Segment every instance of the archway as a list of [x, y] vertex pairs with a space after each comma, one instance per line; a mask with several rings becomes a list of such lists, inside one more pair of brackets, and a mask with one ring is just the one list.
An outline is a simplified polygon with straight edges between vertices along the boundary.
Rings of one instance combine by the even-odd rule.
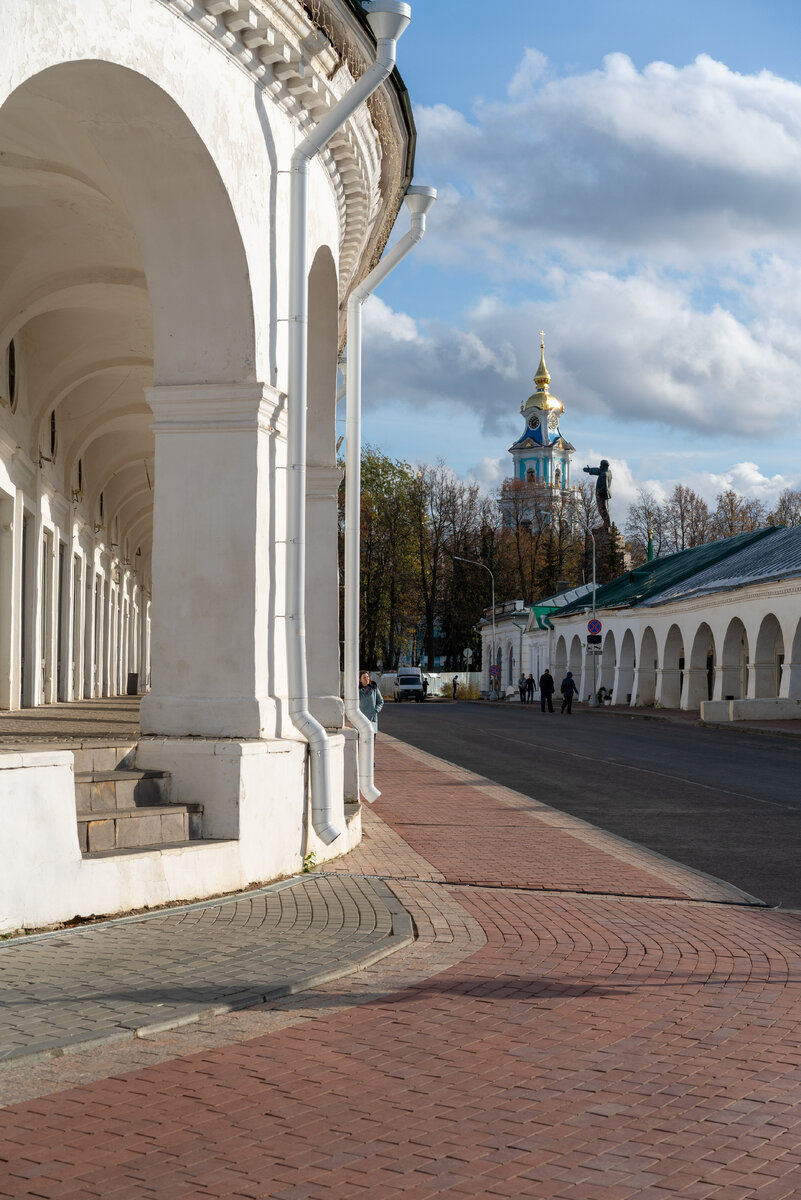
[[642, 635], [635, 676], [635, 690], [634, 703], [638, 706], [653, 706], [655, 702], [658, 664], [658, 650], [655, 633], [651, 626], [647, 626]]
[[675, 624], [670, 627], [664, 646], [657, 698], [662, 708], [680, 708], [685, 664], [683, 638], [679, 627]]
[[615, 638], [613, 633], [610, 629], [607, 633], [603, 643], [603, 651], [601, 657], [600, 671], [598, 681], [598, 689], [603, 688], [608, 695], [613, 693], [617, 663], [617, 656]]
[[[31, 701], [120, 690], [133, 662], [146, 677], [145, 639], [132, 627], [148, 610], [152, 578], [158, 599], [153, 621], [155, 694], [143, 703], [149, 732], [258, 736], [264, 727], [260, 699], [268, 692], [265, 598], [269, 597], [270, 539], [265, 522], [271, 509], [256, 452], [264, 390], [257, 384], [253, 304], [245, 248], [229, 197], [211, 155], [182, 109], [164, 90], [138, 72], [105, 61], [81, 60], [50, 67], [22, 83], [0, 107], [0, 274], [6, 283], [0, 302], [0, 347], [13, 340], [22, 392], [15, 417], [53, 503], [37, 517], [44, 536], [34, 539], [32, 655], [37, 664]], [[87, 547], [76, 534], [80, 518], [96, 535]]]
[[708, 624], [704, 621], [699, 627], [693, 640], [688, 668], [685, 675], [682, 699], [682, 708], [690, 710], [699, 710], [701, 702], [713, 699], [716, 659], [714, 637]]
[[569, 669], [572, 673], [577, 689], [577, 696], [581, 698], [582, 692], [582, 668], [583, 650], [581, 638], [576, 633], [571, 642], [570, 651], [568, 663]]
[[790, 661], [785, 661], [782, 677], [781, 696], [790, 699], [801, 699], [801, 619], [796, 626], [792, 642]]
[[613, 696], [613, 704], [631, 704], [633, 699], [636, 659], [634, 635], [632, 629], [626, 629], [621, 644], [618, 669], [616, 673], [616, 681]]
[[723, 642], [720, 665], [720, 695], [715, 698], [724, 700], [739, 699], [746, 697], [749, 656], [749, 649], [746, 631], [743, 622], [735, 616], [730, 622]]
[[[314, 257], [308, 278], [309, 318], [307, 361], [308, 387], [306, 502], [307, 506], [306, 605], [307, 649], [310, 711], [326, 728], [338, 728], [343, 724], [344, 710], [339, 694], [338, 495], [342, 474], [336, 463], [336, 387], [338, 340], [338, 279], [333, 255], [327, 246], [321, 246]], [[388, 661], [394, 661], [397, 647], [389, 645]], [[390, 613], [389, 627], [394, 630], [398, 623]]]
[[775, 615], [771, 613], [765, 616], [761, 623], [755, 645], [754, 657], [748, 694], [754, 698], [778, 697], [781, 689], [781, 681], [784, 658], [784, 642], [781, 627]]
[[564, 677], [567, 670], [567, 648], [564, 636], [560, 635], [557, 640], [554, 653], [553, 668], [553, 674], [557, 688]]

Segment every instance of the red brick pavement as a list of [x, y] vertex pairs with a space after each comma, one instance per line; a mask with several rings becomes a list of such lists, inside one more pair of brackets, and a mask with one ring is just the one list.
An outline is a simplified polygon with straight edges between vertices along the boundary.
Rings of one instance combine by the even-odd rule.
[[389, 783], [374, 810], [415, 850], [433, 864], [449, 882], [639, 896], [735, 900], [742, 897], [735, 889], [718, 883], [636, 847], [582, 821], [490, 784], [487, 780], [389, 738], [381, 738], [381, 763]]
[[[324, 1200], [424, 1200], [431, 1197], [536, 1197], [542, 1200], [780, 1199], [801, 1194], [801, 915], [747, 907], [669, 900], [458, 887], [451, 894], [485, 930], [488, 942], [467, 959], [394, 994], [235, 1045], [223, 1046], [0, 1111], [0, 1197], [56, 1200], [233, 1197]], [[382, 753], [385, 810], [396, 787]], [[538, 836], [547, 841], [555, 831], [544, 822]], [[401, 776], [396, 785], [401, 798], [409, 778]]]

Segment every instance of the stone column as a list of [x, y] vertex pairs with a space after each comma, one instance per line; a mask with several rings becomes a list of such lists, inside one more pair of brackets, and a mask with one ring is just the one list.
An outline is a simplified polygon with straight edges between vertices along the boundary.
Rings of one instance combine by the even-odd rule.
[[679, 668], [668, 668], [662, 667], [657, 670], [656, 691], [656, 700], [662, 708], [679, 708], [681, 703], [680, 672]]
[[707, 670], [705, 665], [701, 667], [695, 667], [691, 666], [685, 667], [680, 705], [683, 710], [698, 709], [701, 702], [708, 699], [707, 693], [708, 689]]
[[776, 680], [776, 663], [775, 658], [758, 660], [748, 664], [748, 682], [746, 699], [754, 699], [760, 697], [773, 697], [777, 695]]
[[142, 701], [140, 721], [143, 733], [208, 738], [255, 739], [280, 735], [280, 713], [275, 696], [285, 692], [283, 559], [276, 563], [276, 548], [284, 536], [285, 459], [275, 460], [283, 418], [280, 393], [264, 384], [161, 386], [146, 391], [155, 416], [156, 472], [152, 566], [151, 691]]
[[781, 685], [780, 694], [782, 698], [791, 699], [801, 699], [801, 662], [784, 661], [782, 669]]

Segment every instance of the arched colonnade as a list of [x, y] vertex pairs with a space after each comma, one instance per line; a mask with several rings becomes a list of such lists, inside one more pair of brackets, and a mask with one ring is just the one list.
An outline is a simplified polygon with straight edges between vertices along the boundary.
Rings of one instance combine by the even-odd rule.
[[[671, 620], [660, 614], [629, 621], [604, 618], [605, 629], [601, 650], [595, 661], [595, 688], [603, 688], [614, 705], [651, 706], [697, 710], [703, 701], [773, 698], [801, 699], [801, 620], [796, 609], [782, 616], [762, 605], [750, 612], [745, 605], [739, 613], [724, 610], [719, 618], [703, 612], [678, 614]], [[584, 647], [585, 638], [574, 630], [559, 631], [558, 624], [552, 659], [557, 686], [566, 669], [571, 669], [582, 699], [587, 700], [593, 688], [593, 664]]]

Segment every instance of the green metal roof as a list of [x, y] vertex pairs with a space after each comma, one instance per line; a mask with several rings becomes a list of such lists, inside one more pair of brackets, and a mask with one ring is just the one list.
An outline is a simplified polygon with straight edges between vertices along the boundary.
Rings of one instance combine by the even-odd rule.
[[[646, 563], [596, 589], [596, 609], [635, 606], [697, 573], [706, 569], [763, 539], [778, 533], [781, 527], [770, 527], [751, 533], [742, 534], [655, 559]], [[574, 601], [552, 615], [558, 617], [588, 610], [592, 607], [592, 593]]]

